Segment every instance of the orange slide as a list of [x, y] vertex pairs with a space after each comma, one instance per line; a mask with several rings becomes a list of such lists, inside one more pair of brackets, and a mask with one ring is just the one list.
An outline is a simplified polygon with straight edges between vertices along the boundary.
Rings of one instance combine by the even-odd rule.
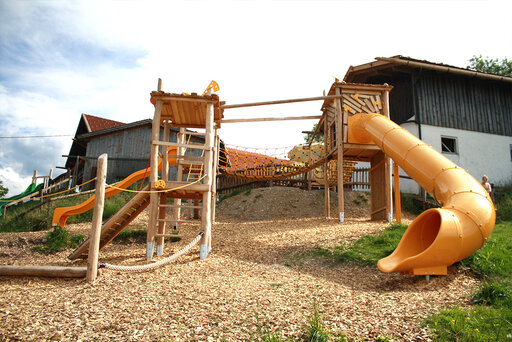
[[494, 228], [495, 220], [495, 209], [489, 194], [469, 173], [387, 118], [378, 114], [357, 114], [349, 118], [349, 143], [373, 143], [380, 147], [384, 153], [394, 160], [402, 169], [442, 205], [442, 208], [429, 209], [417, 217], [409, 226], [394, 252], [378, 262], [379, 269], [384, 272], [397, 272], [416, 275], [446, 275], [448, 266], [469, 256], [482, 247]]
[[[85, 201], [80, 204], [74, 206], [57, 208], [55, 209], [52, 221], [52, 226], [57, 226], [57, 224], [64, 228], [67, 218], [71, 215], [77, 215], [93, 208], [95, 200], [95, 196], [93, 195]], [[125, 189], [137, 181], [142, 179], [147, 172], [148, 178], [149, 176], [150, 168], [137, 171], [128, 176], [116, 185], [116, 188], [107, 188], [105, 191], [105, 198], [107, 198], [117, 194], [123, 190], [115, 189], [120, 188]], [[168, 154], [176, 155], [176, 147], [168, 147]], [[176, 157], [172, 158], [169, 158], [169, 165], [176, 165]], [[159, 159], [158, 169], [161, 170], [161, 163], [162, 159]]]

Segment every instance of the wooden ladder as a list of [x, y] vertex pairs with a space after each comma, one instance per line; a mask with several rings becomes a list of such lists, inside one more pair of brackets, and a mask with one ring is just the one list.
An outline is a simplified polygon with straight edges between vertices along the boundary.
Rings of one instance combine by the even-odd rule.
[[[149, 193], [143, 192], [138, 193], [129, 201], [115, 214], [102, 225], [100, 240], [100, 250], [108, 244], [124, 229], [149, 205], [150, 199]], [[86, 239], [75, 251], [68, 256], [68, 259], [73, 260], [81, 258], [81, 259], [85, 259], [88, 255], [90, 239]], [[149, 185], [145, 186], [142, 191], [149, 191]]]

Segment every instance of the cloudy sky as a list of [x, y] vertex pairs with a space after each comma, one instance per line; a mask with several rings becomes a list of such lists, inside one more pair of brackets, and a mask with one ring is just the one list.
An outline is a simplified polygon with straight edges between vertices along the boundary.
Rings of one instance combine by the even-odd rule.
[[[82, 112], [128, 123], [152, 117], [153, 108], [149, 101], [149, 93], [156, 88], [157, 78], [162, 78], [166, 92], [202, 92], [212, 79], [220, 84], [219, 96], [229, 104], [302, 97], [318, 96], [329, 88], [335, 77], [343, 78], [349, 66], [368, 63], [378, 56], [400, 55], [463, 67], [474, 54], [497, 58], [512, 57], [511, 1], [372, 1], [368, 0], [354, 1], [198, 1], [46, 1], [0, 0], [0, 179], [10, 189], [9, 196], [18, 193], [28, 186], [34, 169], [43, 175], [66, 161], [60, 156], [68, 152]], [[314, 121], [225, 125], [219, 134], [229, 144], [251, 147], [280, 147], [302, 143], [301, 131], [310, 129]], [[320, 102], [226, 111], [226, 118], [311, 115], [319, 114]]]

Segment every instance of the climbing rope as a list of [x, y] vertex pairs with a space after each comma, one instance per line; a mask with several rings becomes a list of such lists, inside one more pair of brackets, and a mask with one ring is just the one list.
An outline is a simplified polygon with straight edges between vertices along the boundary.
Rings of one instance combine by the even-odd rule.
[[58, 195], [74, 190], [79, 187], [89, 183], [97, 179], [95, 178], [92, 179], [74, 187], [69, 189], [54, 193], [37, 197], [25, 198], [14, 200], [0, 200], [0, 202], [14, 202], [29, 201], [41, 199]]
[[203, 232], [200, 232], [197, 237], [182, 249], [176, 253], [157, 262], [151, 264], [130, 266], [115, 265], [107, 263], [100, 263], [99, 268], [103, 268], [126, 272], [141, 272], [151, 270], [165, 265], [171, 262], [184, 254], [190, 250], [194, 246], [198, 243], [204, 234]]

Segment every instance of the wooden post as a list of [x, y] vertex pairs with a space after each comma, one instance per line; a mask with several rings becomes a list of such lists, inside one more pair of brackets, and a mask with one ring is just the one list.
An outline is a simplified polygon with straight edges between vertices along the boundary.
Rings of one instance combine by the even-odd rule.
[[397, 163], [393, 163], [393, 170], [395, 194], [395, 211], [396, 221], [397, 223], [401, 223], [401, 202], [400, 191], [399, 172], [399, 168]]
[[[324, 176], [324, 198], [325, 202], [324, 206], [325, 208], [324, 212], [325, 214], [325, 218], [328, 219], [330, 218], [330, 189], [328, 173], [328, 165], [329, 161], [327, 160], [323, 166]], [[326, 131], [327, 127], [327, 116], [328, 115], [324, 114], [324, 147], [326, 155], [329, 151], [329, 147], [328, 144]]]
[[[206, 127], [205, 141], [204, 168], [206, 177], [204, 179], [204, 184], [206, 184], [209, 190], [203, 193], [202, 230], [204, 234], [200, 242], [200, 259], [202, 260], [206, 259], [207, 255], [211, 250], [211, 242], [210, 238], [212, 221], [211, 220], [211, 194], [213, 179], [213, 163], [212, 163], [214, 139], [214, 107], [213, 103], [208, 103], [206, 111]], [[211, 95], [211, 89], [209, 89], [208, 95]]]
[[[160, 121], [163, 103], [162, 100], [156, 100], [155, 108], [155, 112], [152, 124], [152, 140], [151, 145], [150, 168], [151, 166], [150, 175], [150, 189], [155, 191], [155, 184], [158, 179], [158, 160], [159, 146], [154, 142], [159, 141], [160, 125]], [[150, 214], [147, 232], [147, 247], [146, 254], [147, 260], [153, 259], [154, 239], [156, 232], [156, 227], [158, 211], [158, 202], [159, 198], [158, 193], [150, 193]], [[159, 88], [161, 85], [161, 81], [159, 78]]]
[[[385, 158], [385, 184], [386, 204], [387, 221], [391, 223], [393, 220], [393, 202], [392, 195], [393, 197], [392, 190], [392, 160], [387, 155]], [[389, 90], [384, 90], [383, 97], [383, 112], [385, 117], [390, 118], [389, 101]]]
[[32, 184], [36, 184], [37, 180], [37, 170], [34, 170], [33, 176], [32, 179]]
[[[344, 194], [343, 163], [343, 151], [344, 147], [343, 140], [343, 124], [342, 119], [343, 111], [341, 101], [339, 98], [335, 100], [336, 115], [335, 116], [336, 130], [337, 152], [337, 167], [338, 189], [339, 216], [340, 222], [344, 222]], [[340, 88], [336, 87], [335, 91], [337, 96], [341, 96]]]
[[[217, 134], [217, 128], [215, 128], [214, 131], [214, 142], [213, 159], [213, 163], [212, 170], [214, 174], [212, 177], [212, 195], [211, 193], [212, 201], [212, 224], [215, 223], [216, 201], [216, 192], [217, 180], [216, 173], [218, 165], [219, 151], [220, 141], [219, 143], [219, 138]], [[211, 235], [210, 238], [211, 240]]]
[[98, 271], [98, 259], [101, 230], [105, 196], [105, 188], [107, 165], [107, 154], [103, 154], [98, 157], [96, 183], [95, 200], [90, 237], [86, 280], [90, 283], [95, 281]]

